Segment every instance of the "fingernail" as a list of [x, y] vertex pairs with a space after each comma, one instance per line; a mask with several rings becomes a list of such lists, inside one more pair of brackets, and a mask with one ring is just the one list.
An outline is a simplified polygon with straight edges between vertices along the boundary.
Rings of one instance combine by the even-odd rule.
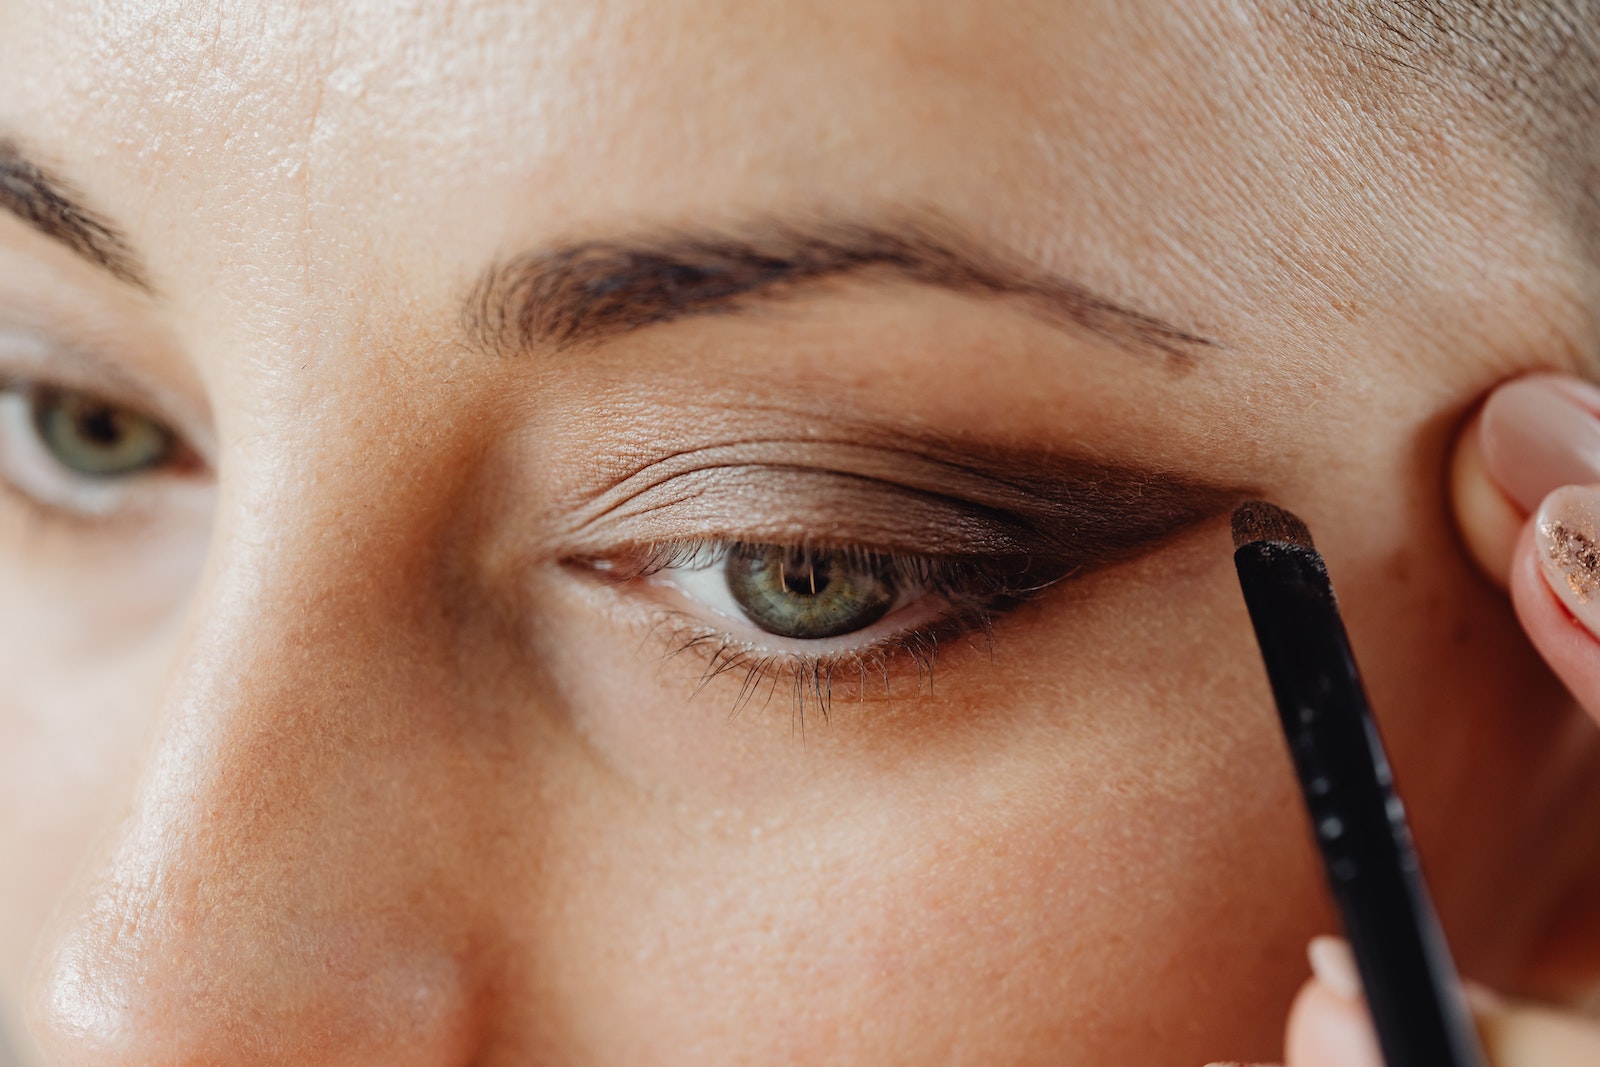
[[1593, 633], [1600, 637], [1600, 490], [1583, 485], [1570, 485], [1551, 492], [1539, 507], [1535, 527], [1542, 572], [1548, 584], [1574, 617]]
[[1564, 485], [1600, 483], [1600, 390], [1576, 379], [1551, 375], [1534, 375], [1505, 384], [1492, 393], [1484, 409], [1479, 432], [1485, 466], [1502, 490], [1526, 511], [1532, 512], [1549, 492]]
[[1320, 936], [1313, 939], [1308, 946], [1308, 956], [1314, 975], [1332, 992], [1344, 999], [1353, 1001], [1360, 999], [1362, 993], [1360, 980], [1353, 954], [1347, 942], [1343, 939], [1329, 936]]

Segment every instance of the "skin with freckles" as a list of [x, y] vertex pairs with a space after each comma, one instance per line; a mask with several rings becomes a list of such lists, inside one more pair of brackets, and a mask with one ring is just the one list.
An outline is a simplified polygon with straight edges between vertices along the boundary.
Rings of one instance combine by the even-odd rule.
[[[0, 212], [0, 377], [20, 413], [0, 428], [0, 1024], [22, 1063], [1087, 1064], [1277, 1057], [1309, 936], [1333, 926], [1230, 561], [1225, 503], [1258, 492], [1305, 517], [1331, 567], [1453, 948], [1465, 971], [1500, 988], [1561, 998], [1600, 979], [1600, 938], [1571, 917], [1600, 866], [1600, 750], [1452, 533], [1443, 500], [1446, 440], [1476, 395], [1519, 369], [1573, 369], [1597, 344], [1577, 296], [1589, 285], [1550, 202], [1507, 144], [1433, 99], [1437, 122], [1376, 120], [1350, 73], [1278, 10], [1214, 3], [479, 3], [419, 6], [14, 2], [0, 7], [0, 134], [123, 237], [130, 257], [113, 273], [13, 211]], [[694, 553], [733, 543], [820, 547], [861, 566], [899, 560], [899, 600], [878, 623], [807, 647], [696, 599]], [[594, 246], [644, 251], [609, 259], [596, 287], [558, 276], [555, 293], [611, 293], [646, 263], [645, 310], [574, 342], [535, 328], [485, 344], [480, 303], [508, 264], [580, 263]], [[29, 383], [79, 391], [159, 421], [199, 458], [113, 482], [66, 478]], [[698, 302], [779, 233], [930, 235], [1020, 283], [983, 284], [889, 257], [823, 274], [792, 247], [764, 290]]]

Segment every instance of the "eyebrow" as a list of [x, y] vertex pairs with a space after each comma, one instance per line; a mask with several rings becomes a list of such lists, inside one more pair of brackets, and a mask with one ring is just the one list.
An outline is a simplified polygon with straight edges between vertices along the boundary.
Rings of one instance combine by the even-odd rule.
[[44, 235], [64, 245], [79, 256], [122, 281], [147, 292], [152, 288], [133, 251], [115, 228], [84, 205], [76, 192], [64, 181], [29, 159], [14, 141], [0, 138], [0, 207]]
[[1016, 299], [1048, 323], [1105, 338], [1122, 347], [1154, 351], [1181, 368], [1217, 342], [1198, 333], [1098, 295], [1086, 287], [980, 245], [951, 228], [922, 220], [880, 225], [836, 221], [755, 223], [736, 232], [680, 233], [632, 238], [587, 240], [520, 255], [492, 267], [478, 281], [466, 301], [463, 322], [470, 337], [482, 348], [507, 355], [539, 347], [566, 349], [685, 318], [743, 312], [756, 303], [785, 297], [829, 279], [871, 274], [973, 295]]
[[[1019, 299], [1040, 317], [1056, 325], [1083, 330], [1124, 347], [1152, 350], [1178, 366], [1188, 366], [1198, 351], [1216, 344], [1212, 339], [1097, 294], [1085, 286], [988, 250], [948, 228], [917, 221], [885, 226], [833, 221], [809, 224], [765, 223], [738, 233], [682, 233], [653, 238], [583, 241], [518, 256], [486, 271], [468, 298], [464, 319], [469, 335], [483, 348], [503, 354], [542, 345], [565, 349], [685, 318], [745, 311], [757, 300], [771, 300], [832, 278], [873, 272], [962, 293]], [[14, 141], [0, 137], [0, 208], [122, 281], [147, 292], [154, 290], [132, 249], [115, 227], [84, 205], [70, 185], [28, 158]]]

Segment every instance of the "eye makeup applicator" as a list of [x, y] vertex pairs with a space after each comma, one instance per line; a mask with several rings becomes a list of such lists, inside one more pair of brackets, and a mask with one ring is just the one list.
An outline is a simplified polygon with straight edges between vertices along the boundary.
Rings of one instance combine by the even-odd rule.
[[1485, 1067], [1486, 1062], [1421, 872], [1406, 820], [1352, 655], [1325, 566], [1304, 523], [1290, 512], [1260, 500], [1241, 504], [1231, 515], [1235, 564], [1318, 847], [1354, 955], [1386, 1067]]

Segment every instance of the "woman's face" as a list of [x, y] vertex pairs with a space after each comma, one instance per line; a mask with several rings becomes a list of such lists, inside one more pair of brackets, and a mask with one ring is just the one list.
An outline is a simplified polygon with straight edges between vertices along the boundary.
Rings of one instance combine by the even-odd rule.
[[[1261, 493], [1305, 516], [1329, 560], [1458, 956], [1478, 976], [1527, 986], [1553, 970], [1542, 944], [1587, 856], [1549, 842], [1592, 838], [1594, 753], [1447, 531], [1439, 486], [1448, 432], [1476, 393], [1522, 366], [1566, 366], [1584, 342], [1565, 250], [1531, 177], [1466, 115], [1367, 77], [1309, 20], [1223, 3], [479, 3], [404, 7], [12, 1], [0, 13], [0, 426], [0, 1005], [17, 1045], [26, 1001], [41, 1045], [63, 1063], [703, 1064], [1196, 1063], [1222, 1055], [1272, 1056], [1306, 937], [1331, 925], [1229, 557], [1228, 505]], [[26, 158], [122, 239], [56, 203]]]

